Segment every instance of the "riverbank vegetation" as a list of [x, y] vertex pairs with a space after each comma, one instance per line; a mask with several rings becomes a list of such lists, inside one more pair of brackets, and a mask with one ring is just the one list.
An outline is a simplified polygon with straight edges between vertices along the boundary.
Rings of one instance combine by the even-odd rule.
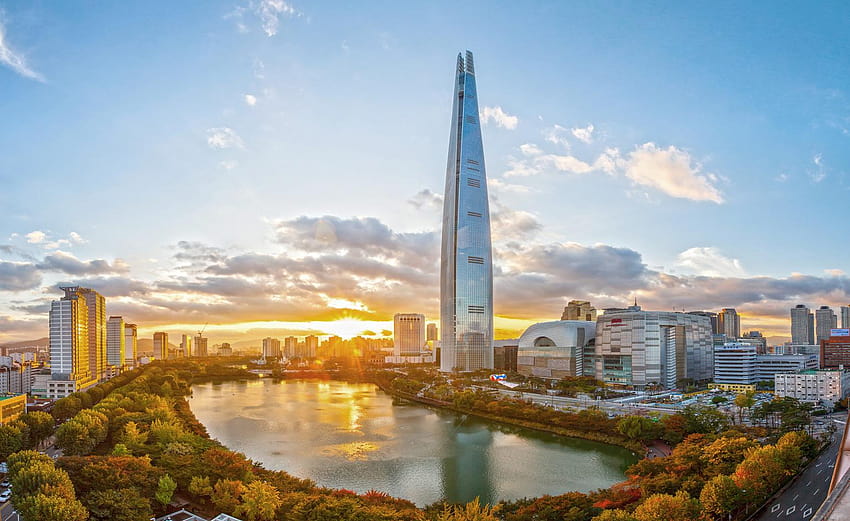
[[[364, 494], [325, 488], [281, 471], [271, 471], [212, 440], [190, 410], [185, 399], [192, 382], [257, 376], [240, 367], [223, 368], [212, 359], [155, 363], [114, 378], [102, 391], [77, 393], [56, 403], [56, 419], [67, 420], [56, 430], [56, 443], [67, 454], [55, 463], [23, 451], [9, 457], [15, 507], [33, 513], [29, 518], [47, 521], [91, 519], [117, 521], [144, 519], [163, 512], [169, 503], [187, 503], [204, 514], [227, 513], [249, 521], [297, 520], [478, 521], [615, 521], [694, 520], [737, 519], [766, 498], [816, 454], [819, 445], [806, 433], [795, 430], [800, 418], [789, 412], [784, 426], [781, 410], [765, 412], [764, 427], [731, 426], [727, 418], [712, 407], [687, 408], [681, 413], [654, 419], [628, 416], [614, 419], [594, 409], [567, 413], [513, 399], [499, 397], [483, 389], [466, 389], [448, 381], [424, 383], [414, 371], [405, 375], [383, 372], [364, 377], [401, 394], [427, 396], [455, 409], [498, 419], [587, 433], [595, 432], [620, 442], [638, 445], [663, 438], [673, 449], [669, 456], [643, 460], [628, 468], [625, 481], [607, 489], [585, 494], [576, 492], [510, 501], [491, 506], [474, 503], [463, 505], [434, 504], [421, 510], [411, 503], [374, 490]], [[39, 485], [50, 481], [45, 477], [66, 485], [56, 487]], [[38, 463], [15, 466], [17, 460]]]

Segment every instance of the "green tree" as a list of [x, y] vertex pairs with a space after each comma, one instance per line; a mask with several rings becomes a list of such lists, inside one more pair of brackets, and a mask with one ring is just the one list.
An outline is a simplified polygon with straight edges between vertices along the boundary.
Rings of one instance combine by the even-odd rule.
[[53, 461], [48, 455], [32, 450], [26, 450], [11, 454], [7, 460], [8, 474], [10, 479], [14, 479], [18, 472], [24, 469], [35, 465], [38, 463], [47, 463], [53, 466]]
[[738, 394], [735, 398], [734, 402], [738, 409], [739, 422], [743, 422], [743, 412], [752, 408], [755, 403], [755, 393], [752, 391], [747, 391], [747, 392]]
[[120, 441], [124, 444], [131, 453], [137, 455], [145, 453], [146, 449], [146, 445], [148, 438], [148, 433], [140, 430], [138, 425], [135, 421], [130, 421], [124, 426], [124, 431], [119, 437]]
[[446, 506], [442, 512], [436, 517], [436, 521], [498, 521], [493, 508], [488, 505], [481, 505], [478, 498], [464, 505]]
[[657, 423], [648, 418], [637, 416], [624, 416], [617, 422], [617, 431], [631, 439], [645, 441], [654, 439], [660, 434], [661, 426]]
[[213, 493], [211, 497], [214, 505], [220, 510], [225, 513], [232, 514], [240, 504], [240, 498], [245, 490], [245, 486], [241, 481], [231, 480], [218, 480], [213, 488]]
[[24, 446], [23, 434], [19, 428], [11, 425], [0, 425], [0, 459], [4, 460], [8, 458], [10, 454], [20, 451]]
[[54, 418], [48, 413], [41, 411], [33, 411], [23, 415], [19, 418], [30, 428], [30, 437], [33, 444], [37, 446], [39, 445], [52, 434], [55, 426]]
[[277, 509], [282, 505], [282, 501], [279, 492], [271, 485], [265, 482], [257, 480], [247, 485], [242, 495], [242, 502], [235, 510], [235, 516], [243, 517], [250, 521], [270, 521], [274, 519]]
[[56, 446], [62, 449], [65, 455], [83, 455], [89, 453], [94, 447], [92, 438], [90, 437], [88, 428], [81, 422], [70, 420], [58, 427], [56, 434]]
[[83, 408], [81, 400], [72, 394], [72, 395], [61, 399], [56, 402], [52, 410], [52, 416], [59, 421], [63, 421], [71, 418], [81, 411]]
[[210, 497], [213, 493], [213, 488], [210, 482], [210, 478], [207, 476], [194, 476], [191, 480], [188, 489], [189, 493], [199, 497]]
[[156, 500], [164, 506], [169, 503], [177, 487], [176, 483], [167, 473], [159, 479], [159, 480], [157, 489], [155, 495]]
[[132, 456], [126, 445], [122, 443], [116, 443], [111, 453], [114, 456]]
[[715, 434], [727, 428], [729, 424], [729, 421], [725, 414], [711, 406], [697, 404], [684, 407], [681, 413], [685, 420], [685, 428], [688, 433]]
[[605, 510], [600, 514], [594, 517], [591, 521], [637, 521], [635, 517], [630, 513], [626, 511], [617, 509], [613, 509], [609, 510]]
[[39, 494], [47, 494], [60, 496], [66, 498], [74, 498], [74, 487], [67, 473], [60, 469], [55, 468], [52, 463], [42, 462], [37, 462], [27, 467], [20, 469], [11, 480], [16, 497], [23, 497]]
[[54, 495], [37, 494], [26, 497], [15, 503], [16, 508], [23, 518], [30, 520], [47, 521], [86, 521], [89, 517], [88, 512], [82, 504], [76, 499], [70, 499]]

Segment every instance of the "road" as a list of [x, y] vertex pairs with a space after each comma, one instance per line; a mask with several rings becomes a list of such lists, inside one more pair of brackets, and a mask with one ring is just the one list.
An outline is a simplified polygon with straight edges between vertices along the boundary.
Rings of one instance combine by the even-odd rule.
[[639, 412], [647, 412], [651, 411], [666, 414], [672, 414], [679, 411], [674, 408], [651, 406], [641, 403], [631, 404], [609, 401], [536, 394], [537, 393], [522, 392], [503, 389], [499, 389], [498, 392], [503, 395], [530, 401], [559, 409], [568, 408], [586, 408], [590, 406], [595, 406], [608, 413], [616, 415], [629, 414], [635, 414]]
[[[22, 520], [17, 512], [14, 508], [11, 501], [8, 501], [0, 506], [0, 521], [22, 521]], [[61, 449], [57, 449], [52, 445], [43, 452], [45, 452], [52, 457], [58, 457], [62, 455]]]
[[826, 498], [844, 427], [843, 423], [835, 422], [838, 429], [834, 434], [833, 441], [828, 448], [815, 459], [784, 493], [765, 508], [755, 521], [772, 521], [776, 520], [787, 521], [806, 520], [811, 518]]

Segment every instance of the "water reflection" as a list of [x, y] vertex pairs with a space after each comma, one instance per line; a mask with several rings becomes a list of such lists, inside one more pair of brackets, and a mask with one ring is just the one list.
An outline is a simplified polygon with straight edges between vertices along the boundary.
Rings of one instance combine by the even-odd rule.
[[479, 497], [485, 502], [567, 492], [571, 490], [590, 491], [623, 480], [623, 470], [636, 459], [628, 450], [580, 440], [564, 440], [551, 435], [493, 423], [410, 404], [399, 405], [372, 385], [329, 381], [291, 381], [282, 382], [262, 381], [194, 385], [189, 405], [214, 438], [273, 469], [285, 470], [297, 476], [313, 479], [321, 485], [360, 491], [378, 489], [423, 505], [444, 499], [459, 502]]

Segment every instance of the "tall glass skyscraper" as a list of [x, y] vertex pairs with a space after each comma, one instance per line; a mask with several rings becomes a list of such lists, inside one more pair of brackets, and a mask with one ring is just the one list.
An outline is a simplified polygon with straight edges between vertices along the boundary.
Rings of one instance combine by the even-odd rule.
[[474, 66], [472, 53], [467, 51], [465, 56], [458, 55], [451, 124], [443, 215], [441, 267], [441, 353], [440, 370], [446, 372], [456, 370], [471, 371], [483, 368], [493, 368], [493, 277], [488, 194], [478, 108]]

